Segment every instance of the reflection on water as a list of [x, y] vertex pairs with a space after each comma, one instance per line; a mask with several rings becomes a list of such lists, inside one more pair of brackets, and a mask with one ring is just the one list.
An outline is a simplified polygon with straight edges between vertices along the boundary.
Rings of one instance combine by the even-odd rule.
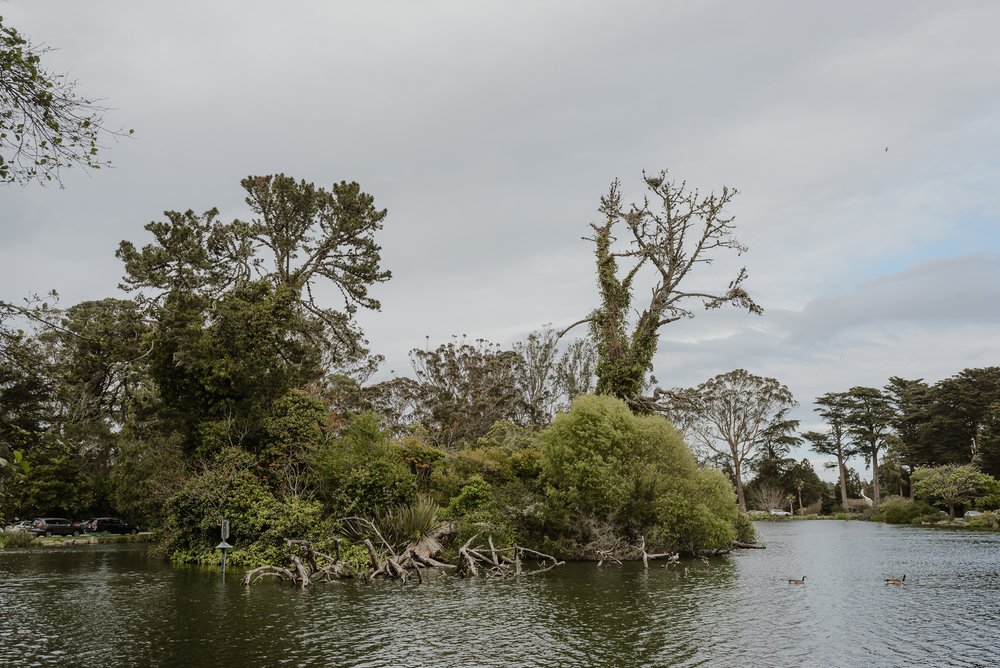
[[[0, 551], [0, 666], [76, 665], [225, 666], [629, 665], [892, 666], [923, 665], [994, 666], [995, 621], [1000, 613], [1000, 536], [851, 522], [817, 521], [757, 525], [768, 550], [741, 551], [728, 557], [643, 570], [640, 563], [598, 569], [594, 563], [571, 564], [536, 578], [513, 581], [440, 579], [427, 584], [349, 582], [317, 586], [303, 593], [271, 582], [244, 589], [235, 576], [221, 584], [218, 572], [174, 568], [146, 558], [134, 545]], [[885, 586], [884, 579], [907, 575], [905, 587]], [[787, 578], [808, 576], [805, 586], [788, 585]]]

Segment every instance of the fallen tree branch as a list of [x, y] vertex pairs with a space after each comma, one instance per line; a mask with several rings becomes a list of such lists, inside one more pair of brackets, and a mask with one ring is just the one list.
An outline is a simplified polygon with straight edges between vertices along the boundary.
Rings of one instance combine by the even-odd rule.
[[734, 540], [730, 542], [730, 546], [742, 549], [766, 549], [765, 545], [757, 543], [747, 543]]
[[[249, 571], [242, 580], [243, 585], [248, 586], [257, 582], [266, 576], [276, 577], [280, 580], [286, 580], [303, 589], [319, 579], [330, 581], [353, 576], [350, 569], [339, 562], [340, 556], [340, 539], [336, 539], [335, 546], [336, 557], [332, 557], [314, 550], [310, 542], [304, 540], [286, 539], [286, 546], [298, 548], [303, 555], [303, 559], [296, 555], [291, 556], [292, 568], [270, 565], [263, 566]], [[325, 561], [326, 565], [322, 567], [318, 563], [317, 557]]]

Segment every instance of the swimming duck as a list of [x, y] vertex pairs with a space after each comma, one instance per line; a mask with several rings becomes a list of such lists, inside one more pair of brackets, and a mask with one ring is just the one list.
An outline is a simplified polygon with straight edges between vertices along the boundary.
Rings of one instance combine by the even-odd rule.
[[900, 579], [893, 578], [889, 578], [885, 580], [886, 584], [890, 584], [899, 586], [905, 584], [906, 574]]
[[790, 584], [805, 584], [806, 576], [802, 576], [802, 578], [800, 579], [789, 579], [788, 582]]

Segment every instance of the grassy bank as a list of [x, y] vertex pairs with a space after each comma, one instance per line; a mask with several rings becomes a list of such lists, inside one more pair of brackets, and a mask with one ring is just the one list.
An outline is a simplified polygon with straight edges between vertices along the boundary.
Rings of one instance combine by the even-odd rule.
[[98, 534], [75, 536], [45, 537], [36, 537], [29, 533], [24, 532], [0, 533], [0, 549], [11, 548], [44, 546], [49, 547], [65, 547], [79, 545], [132, 543], [149, 543], [155, 541], [155, 534], [151, 532], [144, 532], [132, 535]]

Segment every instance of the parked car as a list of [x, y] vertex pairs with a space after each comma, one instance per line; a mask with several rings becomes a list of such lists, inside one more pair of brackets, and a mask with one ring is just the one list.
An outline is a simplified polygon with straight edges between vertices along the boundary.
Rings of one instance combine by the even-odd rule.
[[963, 517], [966, 519], [973, 519], [982, 517], [983, 513], [979, 511], [973, 510], [969, 510], [964, 513]]
[[770, 509], [770, 515], [775, 516], [790, 516], [791, 514], [790, 512], [779, 509]]
[[79, 529], [81, 533], [85, 533], [87, 529], [86, 528], [93, 520], [95, 518], [85, 519], [73, 524]]
[[5, 528], [5, 532], [10, 533], [20, 532], [24, 531], [28, 531], [32, 524], [32, 520], [21, 520], [23, 521], [16, 522], [9, 525]]
[[29, 532], [37, 536], [70, 535], [79, 535], [80, 531], [69, 519], [61, 518], [45, 517], [47, 518], [37, 518], [32, 521], [31, 525], [28, 529]]
[[111, 517], [101, 517], [90, 520], [87, 524], [82, 526], [83, 530], [89, 533], [104, 532], [118, 534], [134, 534], [139, 532], [139, 527], [129, 523], [119, 518]]

